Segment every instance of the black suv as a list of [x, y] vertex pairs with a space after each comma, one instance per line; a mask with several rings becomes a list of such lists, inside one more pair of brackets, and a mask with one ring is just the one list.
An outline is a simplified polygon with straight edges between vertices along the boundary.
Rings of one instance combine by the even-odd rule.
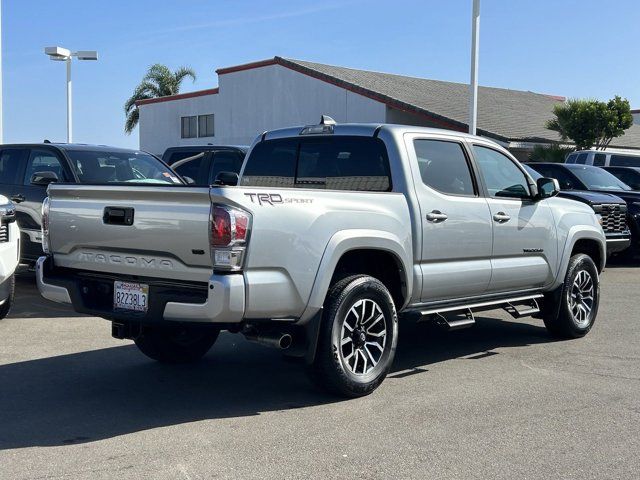
[[203, 145], [205, 146], [191, 146], [171, 147], [166, 150], [162, 157], [163, 161], [169, 165], [187, 181], [196, 186], [207, 186], [213, 184], [219, 172], [230, 172], [239, 173], [247, 151], [247, 147]]
[[14, 144], [0, 145], [0, 193], [10, 198], [16, 206], [16, 218], [21, 231], [21, 262], [32, 263], [42, 255], [41, 216], [42, 203], [47, 194], [47, 186], [53, 182], [103, 184], [160, 183], [185, 185], [183, 181], [157, 157], [141, 151], [94, 145], [41, 143], [43, 144]]
[[543, 176], [557, 179], [561, 188], [561, 194], [574, 194], [578, 191], [588, 191], [589, 193], [613, 195], [626, 202], [626, 208], [611, 201], [601, 204], [593, 209], [601, 215], [601, 220], [607, 239], [608, 246], [612, 237], [628, 236], [630, 230], [631, 236], [631, 243], [630, 254], [635, 255], [640, 245], [640, 192], [634, 192], [631, 188], [614, 176], [601, 168], [582, 164], [532, 163], [527, 165]]

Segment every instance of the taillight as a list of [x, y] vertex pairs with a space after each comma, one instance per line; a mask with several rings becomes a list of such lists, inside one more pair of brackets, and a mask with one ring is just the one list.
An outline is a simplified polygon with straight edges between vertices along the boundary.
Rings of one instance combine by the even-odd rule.
[[49, 235], [49, 222], [50, 206], [50, 202], [49, 197], [45, 197], [42, 204], [42, 209], [41, 214], [42, 218], [41, 222], [42, 242], [42, 249], [45, 254], [50, 254]]
[[249, 213], [243, 210], [223, 205], [213, 205], [211, 210], [210, 229], [210, 236], [211, 252], [214, 269], [230, 271], [238, 271], [242, 269], [246, 248], [250, 227], [250, 222], [251, 218]]

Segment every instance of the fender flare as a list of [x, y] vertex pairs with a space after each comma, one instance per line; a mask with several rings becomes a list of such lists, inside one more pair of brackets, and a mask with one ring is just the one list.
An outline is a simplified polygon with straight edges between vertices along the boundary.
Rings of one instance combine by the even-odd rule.
[[601, 258], [600, 265], [597, 265], [598, 271], [602, 271], [606, 263], [607, 256], [606, 251], [606, 238], [601, 230], [594, 226], [577, 225], [570, 227], [564, 249], [562, 252], [555, 281], [549, 290], [554, 290], [564, 282], [564, 278], [571, 256], [571, 254], [577, 242], [581, 240], [592, 240], [597, 242]]
[[[413, 253], [410, 235], [404, 240], [394, 234], [389, 232], [367, 229], [351, 229], [337, 232], [330, 238], [324, 251], [320, 262], [306, 308], [300, 318], [300, 323], [303, 324], [310, 320], [322, 307], [329, 288], [332, 277], [338, 263], [344, 254], [352, 250], [365, 249], [374, 249], [392, 253], [401, 267], [405, 285], [405, 304], [410, 301], [413, 287], [412, 265]], [[405, 305], [398, 305], [398, 310], [402, 309]]]

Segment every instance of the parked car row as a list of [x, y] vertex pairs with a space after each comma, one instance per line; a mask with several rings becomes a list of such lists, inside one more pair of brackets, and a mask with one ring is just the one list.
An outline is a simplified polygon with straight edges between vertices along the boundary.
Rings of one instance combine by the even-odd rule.
[[[640, 249], [640, 197], [639, 184], [632, 179], [639, 174], [636, 167], [605, 166], [606, 164], [616, 160], [616, 155], [594, 152], [570, 153], [565, 164], [553, 163], [531, 163], [526, 166], [543, 176], [557, 179], [563, 196], [589, 200], [598, 215], [608, 240], [609, 253], [617, 253], [623, 251], [630, 257], [634, 257]], [[597, 155], [604, 155], [606, 158], [600, 162], [604, 166], [598, 167], [588, 163], [597, 161]], [[640, 165], [640, 156], [623, 155], [629, 159], [636, 158]], [[631, 186], [623, 180], [629, 179], [636, 187]], [[631, 159], [625, 161], [631, 164]], [[587, 157], [580, 158], [580, 154]]]

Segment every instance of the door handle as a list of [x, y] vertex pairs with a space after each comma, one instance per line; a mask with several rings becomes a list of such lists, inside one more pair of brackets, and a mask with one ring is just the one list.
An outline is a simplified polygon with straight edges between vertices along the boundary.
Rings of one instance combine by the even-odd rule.
[[20, 203], [25, 201], [26, 199], [24, 195], [20, 194], [16, 194], [16, 195], [11, 196], [11, 200], [16, 203]]
[[442, 222], [446, 220], [447, 220], [448, 216], [438, 210], [433, 210], [433, 211], [427, 214], [426, 219], [431, 222]]
[[497, 212], [493, 217], [494, 220], [499, 223], [504, 223], [509, 221], [511, 217], [503, 212]]

